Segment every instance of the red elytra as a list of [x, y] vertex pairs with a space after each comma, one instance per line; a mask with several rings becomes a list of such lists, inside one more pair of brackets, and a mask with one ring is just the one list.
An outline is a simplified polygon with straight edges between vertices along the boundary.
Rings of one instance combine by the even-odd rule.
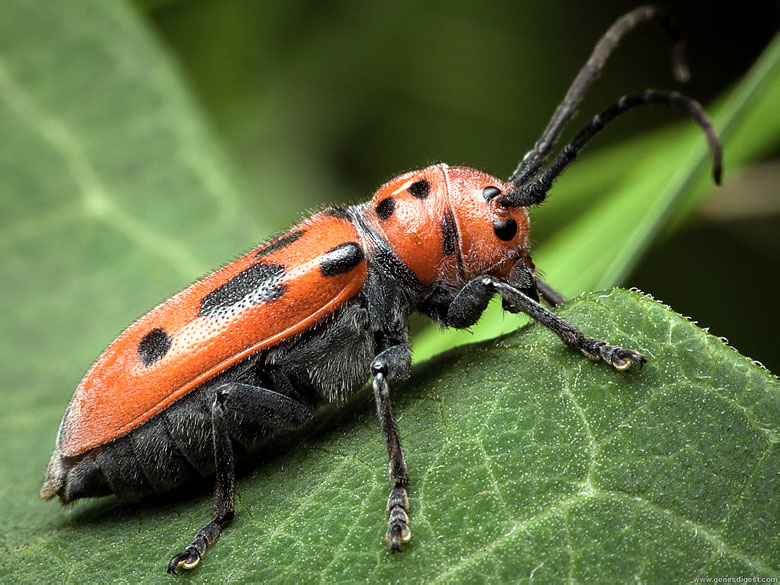
[[[127, 433], [164, 409], [189, 391], [248, 356], [298, 333], [326, 317], [362, 288], [366, 272], [365, 260], [348, 273], [325, 279], [321, 274], [318, 258], [340, 244], [358, 239], [357, 231], [348, 220], [327, 215], [316, 215], [295, 226], [289, 233], [302, 233], [301, 237], [277, 251], [258, 257], [264, 248], [275, 245], [273, 241], [252, 251], [167, 300], [125, 330], [101, 355], [78, 386], [62, 424], [58, 445], [62, 456], [76, 456]], [[284, 289], [278, 298], [219, 315], [201, 314], [201, 303], [205, 297], [246, 270], [261, 264], [283, 264], [287, 269], [276, 285]], [[162, 357], [146, 366], [139, 355], [139, 345], [144, 337], [154, 330], [161, 330], [171, 337], [170, 347]]]

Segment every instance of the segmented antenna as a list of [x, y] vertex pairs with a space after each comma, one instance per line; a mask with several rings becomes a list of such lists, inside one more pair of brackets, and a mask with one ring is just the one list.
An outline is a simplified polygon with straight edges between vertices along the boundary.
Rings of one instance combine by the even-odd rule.
[[527, 184], [545, 166], [552, 147], [580, 104], [587, 90], [599, 75], [606, 61], [622, 38], [639, 24], [653, 19], [660, 24], [672, 41], [671, 56], [673, 74], [679, 82], [685, 82], [690, 78], [684, 55], [684, 43], [677, 27], [664, 10], [654, 6], [641, 6], [619, 18], [598, 41], [589, 59], [579, 72], [562, 101], [556, 109], [550, 121], [531, 151], [527, 153], [508, 181], [517, 187]]
[[663, 92], [648, 90], [639, 94], [624, 96], [592, 119], [560, 152], [556, 158], [537, 179], [501, 196], [498, 200], [499, 205], [510, 207], [524, 207], [541, 203], [552, 186], [553, 182], [576, 157], [585, 144], [597, 134], [610, 122], [619, 115], [640, 107], [659, 104], [668, 106], [681, 111], [694, 120], [704, 130], [713, 159], [713, 177], [716, 184], [721, 184], [722, 168], [722, 148], [711, 121], [699, 103], [676, 92]]

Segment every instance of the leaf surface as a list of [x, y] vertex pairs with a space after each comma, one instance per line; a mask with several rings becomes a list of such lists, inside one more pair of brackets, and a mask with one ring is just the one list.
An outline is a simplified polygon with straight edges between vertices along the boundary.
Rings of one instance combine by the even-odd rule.
[[[650, 360], [642, 371], [617, 372], [566, 348], [539, 324], [498, 340], [457, 348], [420, 367], [410, 381], [395, 391], [395, 404], [412, 479], [410, 490], [413, 540], [402, 554], [390, 555], [385, 546], [386, 454], [368, 395], [313, 436], [304, 436], [262, 457], [240, 481], [237, 518], [192, 576], [211, 581], [280, 582], [500, 581], [525, 579], [546, 582], [687, 582], [698, 576], [773, 576], [780, 570], [778, 490], [780, 383], [767, 372], [661, 304], [637, 293], [617, 290], [605, 295], [587, 295], [565, 306], [561, 314], [588, 333], [643, 352]], [[109, 574], [131, 581], [163, 579], [164, 562], [204, 520], [211, 501], [208, 483], [138, 507], [81, 503], [66, 514], [57, 511], [3, 556], [18, 572], [15, 577], [60, 581], [77, 574], [80, 582], [104, 581]]]

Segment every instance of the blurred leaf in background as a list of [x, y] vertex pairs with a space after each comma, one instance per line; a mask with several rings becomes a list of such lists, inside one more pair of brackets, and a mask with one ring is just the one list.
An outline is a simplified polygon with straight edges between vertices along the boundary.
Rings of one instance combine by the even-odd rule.
[[[81, 0], [68, 3], [25, 2], [0, 4], [0, 245], [4, 247], [1, 331], [4, 409], [0, 421], [0, 491], [9, 527], [0, 539], [0, 581], [20, 577], [6, 559], [27, 558], [25, 580], [34, 581], [44, 561], [57, 579], [93, 574], [103, 582], [117, 559], [179, 547], [182, 527], [196, 524], [208, 494], [175, 507], [182, 517], [175, 530], [147, 534], [145, 523], [161, 529], [171, 522], [165, 504], [105, 522], [100, 548], [77, 568], [48, 545], [69, 539], [69, 527], [88, 532], [94, 527], [37, 500], [37, 491], [64, 407], [85, 369], [124, 325], [194, 279], [324, 203], [363, 200], [387, 177], [437, 161], [471, 165], [505, 177], [532, 143], [600, 34], [634, 3], [555, 4], [443, 2], [425, 3], [194, 1], [105, 2]], [[619, 283], [639, 286], [727, 338], [742, 351], [780, 371], [780, 349], [767, 334], [780, 326], [780, 313], [769, 306], [780, 269], [777, 183], [780, 139], [778, 43], [769, 44], [777, 26], [777, 6], [766, 2], [743, 2], [727, 16], [695, 1], [667, 5], [686, 31], [693, 82], [682, 89], [713, 112], [726, 144], [726, 185], [701, 208], [693, 204], [711, 191], [703, 139], [690, 122], [665, 111], [645, 111], [612, 126], [559, 181], [546, 204], [534, 212], [535, 259], [552, 283], [568, 294]], [[622, 94], [672, 86], [662, 33], [648, 24], [625, 40], [589, 96], [571, 131]], [[416, 337], [419, 356], [436, 354], [458, 340], [425, 331]], [[518, 320], [494, 315], [477, 335], [490, 336], [515, 327]], [[308, 463], [313, 477], [335, 463], [327, 456]], [[367, 467], [371, 489], [383, 487], [373, 458]], [[266, 486], [259, 478], [248, 500], [261, 503]], [[370, 416], [359, 419], [377, 433]]]

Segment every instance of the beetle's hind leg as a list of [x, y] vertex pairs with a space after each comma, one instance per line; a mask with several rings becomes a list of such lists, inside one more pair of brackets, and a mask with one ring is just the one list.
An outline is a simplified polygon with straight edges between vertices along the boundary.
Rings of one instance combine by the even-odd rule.
[[389, 464], [389, 483], [393, 486], [387, 501], [387, 509], [389, 517], [386, 539], [392, 552], [401, 552], [401, 545], [411, 538], [408, 515], [409, 503], [406, 488], [409, 478], [396, 421], [390, 404], [388, 379], [399, 379], [407, 376], [410, 370], [411, 356], [409, 345], [395, 345], [383, 351], [376, 356], [371, 365], [371, 371], [373, 378], [373, 388], [379, 417], [388, 452]]
[[166, 572], [175, 574], [178, 567], [190, 569], [197, 565], [209, 546], [215, 543], [224, 527], [233, 519], [235, 507], [235, 476], [234, 455], [229, 430], [229, 419], [225, 416], [226, 412], [235, 411], [269, 428], [277, 430], [297, 428], [310, 421], [314, 413], [310, 407], [290, 397], [268, 389], [239, 383], [227, 383], [217, 389], [211, 412], [212, 439], [215, 462], [215, 493], [212, 514], [213, 520], [204, 525], [197, 533], [192, 543], [181, 552], [170, 558]]
[[[554, 332], [565, 344], [577, 349], [591, 359], [601, 359], [619, 370], [627, 369], [633, 362], [641, 368], [646, 362], [646, 358], [636, 351], [613, 346], [603, 340], [586, 337], [582, 332], [554, 313], [524, 294], [518, 289], [491, 276], [481, 276], [470, 281], [458, 294], [449, 307], [447, 315], [447, 324], [458, 329], [472, 326], [479, 318], [490, 300], [495, 294], [499, 294], [505, 302], [518, 311], [522, 311]], [[541, 297], [546, 298], [543, 291]]]

